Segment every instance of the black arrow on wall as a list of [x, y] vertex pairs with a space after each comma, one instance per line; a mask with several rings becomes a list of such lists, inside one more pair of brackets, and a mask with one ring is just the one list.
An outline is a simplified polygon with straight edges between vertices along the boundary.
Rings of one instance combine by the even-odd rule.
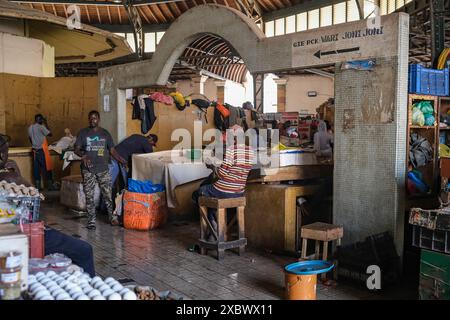
[[360, 47], [354, 47], [352, 48], [343, 49], [328, 51], [322, 52], [319, 50], [313, 55], [320, 59], [322, 56], [338, 54], [343, 53], [358, 51], [360, 50]]

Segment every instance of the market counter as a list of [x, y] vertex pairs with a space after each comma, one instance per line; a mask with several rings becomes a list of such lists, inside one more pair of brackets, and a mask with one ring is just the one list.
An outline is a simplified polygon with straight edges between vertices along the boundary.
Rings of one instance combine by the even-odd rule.
[[250, 172], [247, 184], [256, 183], [276, 182], [294, 180], [298, 180], [313, 179], [333, 176], [333, 164], [315, 164], [311, 165], [296, 165], [277, 168], [269, 169], [255, 169]]
[[299, 236], [298, 232], [300, 225], [303, 225], [301, 217], [297, 217], [297, 198], [313, 195], [318, 189], [319, 185], [311, 185], [303, 186], [283, 184], [249, 184], [246, 188], [245, 231], [249, 246], [282, 253], [287, 252], [294, 253], [299, 250], [298, 246]]
[[[20, 170], [23, 177], [32, 184], [34, 185], [33, 168], [33, 155], [31, 147], [10, 147], [8, 155], [10, 160], [14, 160], [17, 164]], [[53, 176], [55, 181], [59, 181], [63, 177], [71, 174], [69, 169], [62, 171], [63, 164], [63, 160], [61, 160], [60, 156], [61, 155], [53, 151], [49, 151], [51, 156], [53, 164]]]

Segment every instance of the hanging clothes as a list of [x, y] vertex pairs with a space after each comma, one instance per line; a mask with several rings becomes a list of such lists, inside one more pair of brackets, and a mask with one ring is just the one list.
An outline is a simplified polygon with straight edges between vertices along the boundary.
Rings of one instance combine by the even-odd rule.
[[216, 107], [214, 109], [214, 121], [216, 128], [222, 131], [225, 131], [228, 127], [229, 117], [223, 117], [223, 115], [221, 111]]
[[132, 119], [139, 119], [140, 121], [141, 117], [140, 106], [139, 107], [138, 97], [136, 96], [133, 97], [132, 108]]
[[231, 127], [237, 124], [240, 125], [239, 121], [240, 117], [239, 116], [239, 112], [237, 108], [233, 106], [229, 105], [226, 105], [228, 108], [230, 112], [229, 121], [229, 126]]
[[42, 149], [44, 153], [45, 158], [45, 162], [47, 171], [52, 171], [53, 169], [53, 165], [50, 153], [48, 146], [48, 142], [46, 138], [45, 137], [42, 145]]
[[142, 134], [147, 134], [149, 130], [150, 131], [153, 126], [153, 125], [157, 118], [154, 112], [154, 101], [150, 98], [148, 97], [143, 99], [144, 103], [144, 107], [143, 116], [141, 119], [141, 130]]
[[154, 101], [163, 103], [167, 105], [171, 105], [174, 104], [174, 101], [172, 97], [170, 96], [168, 96], [160, 92], [155, 92], [149, 97]]

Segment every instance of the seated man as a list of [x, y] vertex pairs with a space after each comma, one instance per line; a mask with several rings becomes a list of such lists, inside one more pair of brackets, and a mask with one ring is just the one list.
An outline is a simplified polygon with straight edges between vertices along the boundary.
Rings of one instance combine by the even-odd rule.
[[[237, 141], [244, 141], [244, 139], [238, 139], [234, 136], [233, 143], [226, 146], [224, 157], [220, 167], [216, 168], [216, 181], [210, 184], [206, 184], [201, 186], [198, 191], [198, 196], [212, 197], [221, 199], [242, 197], [244, 194], [247, 177], [251, 169], [255, 158], [253, 150], [248, 146]], [[212, 209], [208, 209], [208, 219], [213, 227], [217, 232], [217, 224], [216, 211]], [[235, 135], [244, 133], [241, 126], [236, 125], [231, 128], [234, 132]], [[213, 241], [214, 239], [210, 234], [208, 241]]]
[[[45, 248], [45, 256], [54, 253], [61, 253], [69, 257], [73, 262], [75, 264], [81, 267], [85, 272], [89, 273], [92, 277], [95, 276], [95, 272], [92, 246], [86, 242], [64, 234], [56, 230], [46, 227], [44, 236], [45, 240], [44, 246]], [[28, 187], [33, 187], [30, 183], [22, 177], [19, 169], [16, 163], [12, 160], [8, 160], [9, 142], [9, 137], [0, 133], [0, 181], [4, 180], [11, 183], [22, 184]]]
[[333, 151], [332, 147], [333, 145], [333, 136], [328, 132], [326, 123], [324, 121], [320, 121], [318, 126], [318, 130], [314, 135], [314, 148], [316, 152], [316, 155], [320, 157], [332, 158]]

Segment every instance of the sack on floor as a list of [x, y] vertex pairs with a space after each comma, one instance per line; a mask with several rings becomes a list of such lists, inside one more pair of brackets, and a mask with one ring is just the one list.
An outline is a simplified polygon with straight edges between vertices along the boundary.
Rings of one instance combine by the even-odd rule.
[[126, 229], [143, 230], [151, 230], [164, 225], [167, 220], [168, 213], [167, 212], [167, 206], [165, 192], [159, 192], [150, 194], [138, 193], [127, 191], [125, 191], [123, 198], [123, 209], [124, 215], [123, 220], [123, 224]]

